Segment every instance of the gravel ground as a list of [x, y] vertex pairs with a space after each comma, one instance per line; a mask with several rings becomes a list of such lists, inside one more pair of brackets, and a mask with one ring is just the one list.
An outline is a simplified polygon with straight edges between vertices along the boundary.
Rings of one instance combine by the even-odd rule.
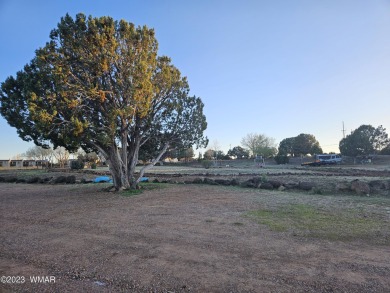
[[[22, 284], [0, 284], [0, 292], [390, 292], [390, 255], [388, 247], [370, 244], [363, 241], [345, 242], [336, 242], [298, 237], [286, 232], [281, 233], [273, 232], [244, 215], [247, 211], [282, 201], [291, 201], [295, 196], [257, 190], [240, 191], [230, 187], [187, 185], [167, 185], [163, 188], [128, 197], [113, 193], [101, 192], [101, 185], [35, 185], [2, 183], [1, 188], [1, 204], [0, 271], [3, 276], [24, 276], [26, 281]], [[30, 282], [30, 276], [55, 276], [55, 282], [38, 284]], [[320, 205], [332, 203], [330, 198], [318, 200]], [[336, 204], [346, 204], [351, 201], [347, 199]]]

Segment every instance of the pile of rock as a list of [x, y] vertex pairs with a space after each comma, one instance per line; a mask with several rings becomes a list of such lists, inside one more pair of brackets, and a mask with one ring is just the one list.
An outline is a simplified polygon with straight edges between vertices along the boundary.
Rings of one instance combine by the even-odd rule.
[[152, 182], [173, 183], [217, 185], [228, 186], [239, 186], [245, 188], [251, 188], [282, 191], [287, 190], [307, 191], [320, 194], [325, 193], [351, 193], [359, 195], [368, 195], [372, 194], [385, 195], [390, 195], [390, 180], [375, 180], [366, 182], [356, 179], [352, 181], [344, 181], [338, 182], [324, 186], [314, 181], [295, 181], [291, 179], [285, 181], [281, 180], [269, 179], [262, 177], [254, 177], [241, 181], [237, 178], [227, 179], [218, 178], [214, 179], [208, 177], [198, 177], [191, 180], [188, 179], [182, 182], [173, 181], [171, 180], [164, 180], [160, 181], [156, 178]]
[[73, 184], [77, 183], [76, 178], [76, 176], [72, 175], [68, 176], [46, 177], [41, 178], [41, 177], [36, 176], [25, 178], [19, 178], [15, 176], [8, 176], [0, 177], [0, 182], [9, 183], [19, 183], [36, 184], [40, 183], [41, 184]]

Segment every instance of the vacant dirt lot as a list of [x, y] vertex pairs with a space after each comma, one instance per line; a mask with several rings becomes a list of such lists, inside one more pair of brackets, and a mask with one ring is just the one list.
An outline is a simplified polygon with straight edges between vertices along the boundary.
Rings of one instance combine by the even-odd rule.
[[[292, 231], [274, 232], [247, 216], [248, 211], [287, 202], [310, 202], [316, 205], [341, 207], [355, 205], [352, 197], [336, 197], [228, 187], [203, 185], [172, 185], [131, 196], [102, 192], [102, 185], [38, 185], [2, 183], [0, 194], [1, 233], [0, 238], [0, 273], [6, 276], [25, 276], [25, 284], [0, 284], [0, 292], [229, 292], [390, 292], [390, 247], [361, 239], [345, 242], [299, 236]], [[366, 206], [389, 218], [389, 200], [357, 197], [357, 206]], [[29, 277], [38, 276], [55, 276], [55, 283], [45, 284], [31, 283]]]

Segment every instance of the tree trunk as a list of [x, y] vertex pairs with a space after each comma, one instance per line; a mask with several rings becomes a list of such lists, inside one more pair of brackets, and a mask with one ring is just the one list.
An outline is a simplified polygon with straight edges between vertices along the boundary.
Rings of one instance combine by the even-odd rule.
[[128, 171], [128, 172], [131, 188], [136, 189], [138, 182], [136, 178], [135, 177], [135, 169], [138, 162], [139, 150], [139, 143], [135, 143], [137, 144], [132, 146], [131, 147], [129, 151]]
[[[110, 148], [108, 155], [109, 163], [109, 168], [112, 175], [113, 179], [114, 186], [117, 191], [119, 190], [128, 189], [130, 188], [130, 184], [128, 179], [126, 163], [123, 162], [122, 157], [119, 150], [117, 148], [116, 144], [113, 144]], [[127, 151], [122, 148], [121, 152], [125, 151]]]
[[162, 156], [167, 150], [169, 146], [168, 142], [167, 144], [165, 144], [163, 148], [160, 152], [157, 157], [153, 159], [151, 163], [143, 167], [140, 171], [140, 173], [138, 178], [135, 182], [135, 186], [139, 183], [141, 179], [147, 170], [151, 168], [160, 160]]

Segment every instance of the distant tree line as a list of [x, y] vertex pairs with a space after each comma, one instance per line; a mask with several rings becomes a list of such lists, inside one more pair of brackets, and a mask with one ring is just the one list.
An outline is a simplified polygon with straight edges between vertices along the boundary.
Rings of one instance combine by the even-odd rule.
[[[284, 164], [289, 162], [289, 158], [310, 155], [323, 154], [323, 150], [314, 135], [302, 133], [296, 136], [283, 139], [277, 149], [274, 139], [263, 134], [250, 133], [241, 139], [241, 146], [237, 146], [230, 148], [226, 154], [222, 151], [211, 148], [207, 149], [202, 158], [208, 160], [219, 159], [223, 160], [238, 159], [243, 159], [256, 158], [256, 156], [261, 156], [264, 158], [274, 158], [278, 164]], [[374, 127], [370, 125], [362, 125], [342, 139], [339, 144], [340, 153], [345, 156], [358, 157], [356, 156], [381, 155], [390, 155], [390, 140], [383, 126]]]
[[[278, 164], [285, 164], [289, 162], [289, 158], [309, 155], [322, 154], [323, 150], [314, 135], [302, 133], [296, 136], [283, 139], [277, 149], [274, 139], [263, 134], [250, 133], [241, 139], [242, 146], [237, 146], [230, 148], [226, 154], [219, 148], [218, 144], [214, 143], [214, 147], [207, 149], [203, 155], [199, 152], [198, 160], [220, 160], [243, 159], [252, 159], [261, 156], [264, 158], [274, 158]], [[370, 125], [361, 125], [340, 141], [339, 146], [341, 155], [354, 157], [374, 155], [390, 155], [390, 140], [383, 126], [374, 127]], [[54, 150], [50, 148], [48, 149], [37, 146], [34, 146], [26, 151], [22, 156], [27, 158], [52, 161], [55, 160], [60, 167], [64, 167], [68, 162], [70, 153], [64, 147], [58, 147]], [[183, 162], [189, 162], [194, 160], [195, 154], [193, 148], [178, 144], [176, 147], [169, 148], [161, 159], [173, 158]], [[87, 165], [92, 166], [101, 159], [96, 152], [87, 153], [81, 149], [74, 154], [82, 165]], [[149, 147], [146, 145], [140, 153], [139, 159], [146, 162], [152, 159], [156, 155], [154, 143], [152, 140]]]
[[316, 139], [314, 135], [302, 133], [295, 137], [283, 139], [280, 143], [278, 149], [274, 139], [264, 134], [248, 133], [241, 141], [242, 146], [236, 146], [228, 150], [227, 154], [224, 154], [223, 151], [217, 150], [211, 148], [207, 150], [204, 155], [204, 159], [210, 160], [213, 159], [244, 159], [255, 158], [259, 156], [266, 158], [275, 158], [306, 155], [322, 154], [323, 152], [318, 141]]

